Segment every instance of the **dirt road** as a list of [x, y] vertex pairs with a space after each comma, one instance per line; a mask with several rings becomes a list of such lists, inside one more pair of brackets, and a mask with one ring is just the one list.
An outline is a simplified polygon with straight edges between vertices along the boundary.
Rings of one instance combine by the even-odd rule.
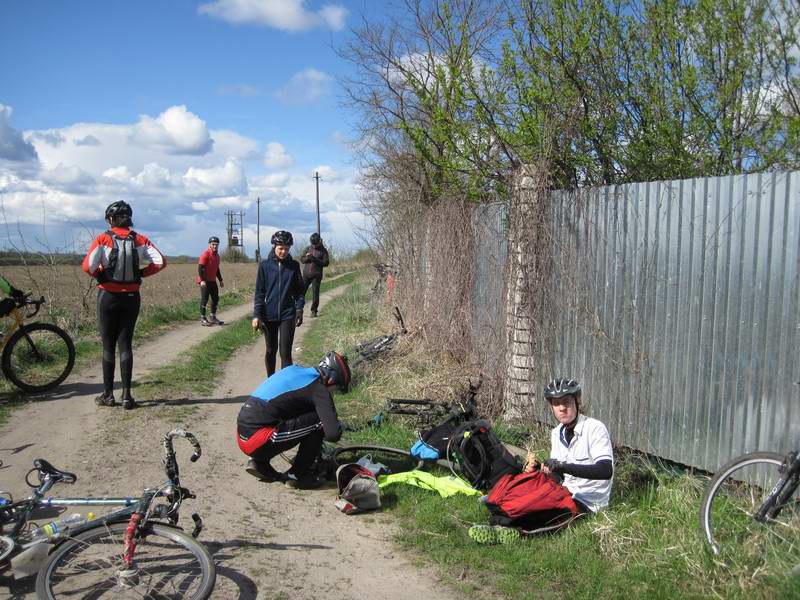
[[[164, 478], [160, 462], [160, 439], [167, 430], [180, 425], [196, 433], [204, 449], [203, 457], [195, 464], [188, 463], [188, 447], [177, 440], [182, 482], [198, 494], [198, 499], [184, 504], [184, 525], [189, 529], [188, 515], [197, 510], [206, 522], [201, 539], [213, 553], [219, 571], [214, 599], [329, 598], [443, 599], [457, 596], [429, 570], [416, 564], [415, 557], [399, 552], [391, 543], [392, 521], [379, 512], [347, 517], [334, 508], [335, 489], [296, 491], [277, 483], [262, 483], [244, 473], [245, 458], [235, 442], [235, 421], [240, 405], [264, 377], [263, 341], [254, 339], [254, 344], [239, 351], [227, 365], [224, 379], [211, 397], [152, 404], [130, 413], [118, 408], [97, 409], [92, 399], [100, 390], [99, 367], [71, 377], [59, 392], [62, 397], [39, 400], [20, 410], [0, 430], [0, 489], [12, 491], [16, 499], [28, 494], [23, 478], [35, 457], [47, 458], [57, 467], [77, 473], [79, 481], [73, 486], [61, 485], [57, 495], [123, 495], [139, 493], [145, 485], [158, 485]], [[136, 348], [135, 377], [165, 363], [217, 330], [190, 324]], [[0, 588], [0, 598], [32, 598], [32, 577]], [[229, 321], [249, 314], [248, 305], [221, 312], [219, 317]], [[337, 288], [321, 297], [321, 318], [325, 318], [324, 304], [343, 289]], [[295, 347], [301, 346], [306, 326], [296, 330]]]

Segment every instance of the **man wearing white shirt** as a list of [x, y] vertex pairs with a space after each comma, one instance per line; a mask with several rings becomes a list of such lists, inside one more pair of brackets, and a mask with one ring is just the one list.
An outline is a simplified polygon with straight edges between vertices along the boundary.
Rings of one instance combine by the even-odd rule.
[[551, 407], [559, 425], [551, 431], [551, 456], [542, 466], [543, 472], [563, 477], [563, 485], [568, 489], [581, 512], [597, 512], [608, 505], [611, 492], [613, 472], [613, 450], [609, 433], [604, 424], [598, 420], [580, 414], [581, 387], [576, 380], [561, 378], [553, 380], [545, 386], [544, 395]]

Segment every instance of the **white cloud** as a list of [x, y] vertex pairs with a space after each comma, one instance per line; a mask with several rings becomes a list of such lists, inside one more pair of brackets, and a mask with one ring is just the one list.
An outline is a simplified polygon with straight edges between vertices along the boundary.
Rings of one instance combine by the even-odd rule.
[[14, 129], [10, 124], [12, 111], [12, 107], [0, 104], [0, 159], [15, 161], [34, 161], [38, 159], [37, 153], [33, 145], [24, 139], [21, 133]]
[[70, 192], [83, 192], [88, 190], [95, 182], [94, 178], [89, 174], [77, 166], [67, 166], [63, 164], [59, 164], [53, 169], [42, 169], [40, 173], [40, 179], [44, 182], [59, 190]]
[[252, 183], [252, 187], [255, 189], [261, 188], [276, 189], [286, 187], [290, 180], [289, 173], [282, 172], [253, 178]]
[[292, 76], [290, 80], [281, 88], [275, 91], [274, 95], [283, 102], [289, 104], [308, 104], [313, 103], [329, 93], [334, 78], [322, 72], [312, 68], [306, 68]]
[[336, 31], [343, 30], [348, 12], [343, 6], [332, 4], [326, 5], [317, 11], [306, 10], [305, 0], [214, 0], [199, 7], [198, 12], [234, 24], [260, 25], [291, 32], [306, 31], [317, 28], [325, 28]]
[[86, 135], [84, 138], [76, 139], [72, 142], [77, 146], [98, 146], [102, 144], [97, 138], [92, 135]]
[[283, 145], [277, 142], [268, 142], [263, 164], [270, 169], [279, 169], [291, 166], [293, 162], [292, 158], [286, 151]]
[[154, 119], [146, 115], [142, 115], [139, 122], [134, 126], [133, 137], [136, 142], [145, 146], [155, 145], [165, 148], [167, 152], [177, 154], [202, 155], [211, 151], [214, 142], [210, 136], [206, 123], [181, 105], [171, 107]]
[[240, 165], [233, 160], [229, 160], [223, 166], [204, 169], [192, 167], [182, 176], [187, 191], [196, 195], [230, 196], [231, 195], [246, 194], [248, 190], [247, 181]]
[[338, 173], [331, 167], [327, 165], [320, 165], [311, 172], [311, 176], [313, 176], [315, 172], [319, 174], [320, 178], [324, 181], [332, 182], [337, 180], [339, 177]]

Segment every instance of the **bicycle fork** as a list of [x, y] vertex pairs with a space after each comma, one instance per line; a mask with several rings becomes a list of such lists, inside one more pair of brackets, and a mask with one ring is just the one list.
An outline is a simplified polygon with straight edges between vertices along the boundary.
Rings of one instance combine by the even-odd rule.
[[779, 470], [782, 475], [771, 491], [767, 498], [753, 517], [758, 522], [762, 522], [775, 519], [800, 483], [800, 455], [793, 452], [788, 455], [786, 460]]
[[134, 556], [137, 544], [136, 539], [139, 525], [143, 518], [142, 513], [134, 512], [131, 516], [124, 535], [123, 556], [122, 556], [124, 564], [117, 574], [120, 585], [127, 587], [133, 587], [137, 585], [139, 580], [137, 568], [134, 561]]

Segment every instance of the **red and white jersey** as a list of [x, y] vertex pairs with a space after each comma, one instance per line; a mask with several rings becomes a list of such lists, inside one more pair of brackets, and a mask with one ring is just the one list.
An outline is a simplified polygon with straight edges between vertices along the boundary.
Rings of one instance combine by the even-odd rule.
[[[114, 247], [114, 240], [106, 231], [94, 238], [87, 254], [83, 260], [82, 267], [85, 272], [93, 277], [97, 277], [99, 272], [109, 267], [109, 258]], [[138, 262], [142, 277], [147, 277], [153, 275], [166, 267], [166, 259], [147, 237], [137, 232], [135, 236], [134, 243], [138, 257]], [[136, 283], [119, 283], [111, 281], [105, 281], [97, 286], [110, 292], [129, 292], [138, 291], [140, 285]], [[130, 228], [121, 227], [116, 227], [111, 229], [116, 236], [124, 238], [130, 234]]]

